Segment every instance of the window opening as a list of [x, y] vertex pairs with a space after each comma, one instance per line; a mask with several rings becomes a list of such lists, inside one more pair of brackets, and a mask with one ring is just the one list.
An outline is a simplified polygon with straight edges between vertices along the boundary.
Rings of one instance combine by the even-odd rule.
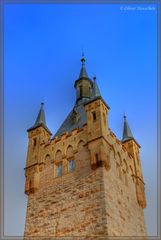
[[35, 147], [37, 143], [37, 139], [35, 137], [33, 140], [33, 146]]
[[79, 86], [80, 94], [80, 99], [82, 97], [83, 93], [83, 91], [82, 86]]
[[92, 114], [93, 118], [93, 122], [96, 121], [96, 112], [93, 112]]
[[56, 175], [57, 177], [62, 176], [62, 163], [58, 163], [60, 164], [57, 164]]
[[68, 172], [73, 172], [75, 168], [75, 163], [73, 159], [72, 160], [68, 160]]
[[103, 113], [103, 117], [104, 125], [106, 125], [106, 117], [105, 113]]

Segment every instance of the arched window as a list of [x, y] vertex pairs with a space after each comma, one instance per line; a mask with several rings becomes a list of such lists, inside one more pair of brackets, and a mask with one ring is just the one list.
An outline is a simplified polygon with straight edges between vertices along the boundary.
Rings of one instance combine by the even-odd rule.
[[84, 148], [84, 144], [85, 144], [83, 140], [80, 140], [77, 145], [78, 150], [79, 149], [83, 149]]
[[61, 161], [62, 159], [62, 154], [60, 150], [58, 150], [55, 155], [55, 161]]
[[46, 154], [44, 161], [47, 165], [48, 164], [50, 163], [50, 155], [48, 154]]
[[68, 159], [68, 172], [73, 172], [75, 169], [75, 163], [74, 159], [70, 159], [69, 161]]
[[62, 158], [62, 154], [60, 150], [57, 150], [55, 157], [55, 162], [54, 166], [55, 170], [55, 177], [59, 177], [62, 176], [63, 170]]
[[73, 157], [74, 153], [73, 155], [73, 148], [70, 144], [67, 149], [66, 154], [67, 158], [69, 158]]
[[62, 162], [58, 162], [60, 163], [56, 164], [56, 176], [58, 177], [62, 176]]

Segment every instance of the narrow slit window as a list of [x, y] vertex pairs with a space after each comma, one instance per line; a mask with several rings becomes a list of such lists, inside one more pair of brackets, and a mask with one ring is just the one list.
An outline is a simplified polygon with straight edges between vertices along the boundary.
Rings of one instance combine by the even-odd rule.
[[99, 161], [98, 154], [95, 155], [96, 164], [98, 164]]
[[83, 94], [82, 87], [81, 85], [79, 88], [80, 95], [80, 99], [81, 98]]
[[37, 143], [37, 139], [35, 137], [33, 140], [33, 147], [35, 147]]
[[93, 122], [96, 121], [96, 112], [93, 112], [92, 114], [93, 118]]
[[106, 125], [106, 117], [105, 113], [103, 113], [103, 117], [104, 125]]

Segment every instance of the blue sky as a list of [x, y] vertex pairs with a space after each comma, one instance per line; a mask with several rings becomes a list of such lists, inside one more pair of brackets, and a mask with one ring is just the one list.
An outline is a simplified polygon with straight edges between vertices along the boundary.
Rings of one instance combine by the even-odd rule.
[[[5, 187], [4, 191], [5, 205], [5, 235], [23, 235], [26, 210], [27, 198], [24, 194], [24, 171], [28, 142], [26, 129], [32, 126], [39, 110], [41, 101], [45, 103], [46, 118], [48, 127], [54, 134], [66, 116], [70, 111], [75, 101], [74, 81], [78, 78], [81, 65], [80, 60], [83, 46], [85, 54], [87, 71], [91, 79], [95, 73], [99, 87], [103, 97], [110, 107], [109, 118], [109, 126], [119, 139], [122, 137], [123, 125], [123, 113], [126, 112], [128, 121], [134, 136], [141, 146], [141, 158], [144, 178], [146, 185], [147, 207], [144, 212], [149, 235], [157, 235], [156, 220], [157, 211], [156, 204], [157, 188], [156, 184], [157, 156], [157, 32], [157, 5], [97, 4], [6, 4], [4, 11], [4, 116], [5, 122], [4, 127], [5, 135], [4, 140], [5, 146], [4, 167]], [[128, 11], [127, 6], [137, 7]], [[138, 7], [144, 7], [143, 11], [138, 9]], [[148, 6], [153, 8], [144, 10]]]

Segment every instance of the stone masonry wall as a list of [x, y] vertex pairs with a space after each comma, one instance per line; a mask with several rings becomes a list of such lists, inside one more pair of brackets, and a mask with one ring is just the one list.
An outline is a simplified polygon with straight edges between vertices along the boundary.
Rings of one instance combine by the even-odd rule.
[[[144, 219], [144, 214], [143, 210], [139, 205], [137, 201], [135, 186], [132, 177], [128, 173], [125, 180], [125, 175], [122, 171], [121, 175], [117, 168], [117, 163], [118, 159], [115, 158], [112, 151], [110, 155], [111, 164], [111, 168], [108, 172], [103, 168], [104, 180], [105, 193], [106, 209], [107, 220], [108, 230], [108, 236], [119, 236], [125, 237], [132, 236], [143, 237], [147, 236], [145, 224]], [[145, 237], [140, 239], [146, 239]]]
[[[144, 214], [143, 209], [139, 206], [136, 194], [136, 186], [134, 173], [133, 158], [127, 152], [113, 134], [109, 133], [107, 137], [104, 141], [107, 141], [107, 145], [106, 152], [109, 148], [110, 169], [100, 166], [95, 169], [91, 169], [91, 153], [88, 148], [87, 137], [87, 129], [85, 125], [81, 131], [73, 130], [71, 134], [65, 134], [60, 138], [53, 139], [50, 143], [41, 145], [41, 158], [36, 166], [31, 166], [26, 169], [26, 179], [31, 178], [36, 168], [39, 175], [39, 181], [35, 192], [28, 195], [28, 203], [26, 216], [25, 235], [25, 240], [33, 239], [33, 237], [42, 237], [43, 240], [58, 237], [77, 237], [77, 239], [107, 239], [107, 236], [146, 236], [146, 230], [144, 220]], [[55, 177], [55, 164], [57, 160], [61, 160], [63, 164], [63, 173], [62, 177]], [[75, 160], [75, 170], [69, 174], [67, 171], [67, 163], [69, 157]]]
[[46, 237], [55, 236], [82, 236], [106, 234], [107, 230], [106, 218], [103, 214], [105, 210], [104, 188], [103, 181], [103, 168], [100, 168], [95, 171], [91, 170], [90, 161], [90, 154], [87, 147], [80, 146], [77, 153], [75, 155], [76, 169], [73, 173], [68, 173], [61, 177], [54, 178], [54, 164], [49, 159], [44, 168], [40, 173], [40, 178], [39, 189], [33, 194], [29, 195], [27, 210], [25, 232], [26, 239], [29, 239], [35, 236], [42, 236]]

